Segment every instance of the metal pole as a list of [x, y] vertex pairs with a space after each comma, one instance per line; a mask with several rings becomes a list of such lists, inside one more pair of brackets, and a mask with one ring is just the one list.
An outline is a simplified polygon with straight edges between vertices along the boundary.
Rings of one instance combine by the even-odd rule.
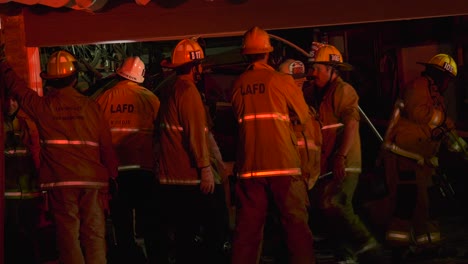
[[380, 142], [383, 142], [383, 138], [375, 127], [371, 121], [364, 112], [359, 105], [358, 107], [361, 114], [364, 118], [365, 120], [371, 128], [375, 135], [379, 138]]

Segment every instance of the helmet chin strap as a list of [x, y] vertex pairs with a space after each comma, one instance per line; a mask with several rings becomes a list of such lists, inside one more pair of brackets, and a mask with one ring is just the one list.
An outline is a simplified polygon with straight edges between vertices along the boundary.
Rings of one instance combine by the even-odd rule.
[[331, 69], [330, 75], [328, 80], [324, 86], [324, 88], [329, 87], [330, 84], [332, 80], [333, 76], [335, 73], [336, 72], [334, 67], [330, 66], [328, 66], [326, 67]]

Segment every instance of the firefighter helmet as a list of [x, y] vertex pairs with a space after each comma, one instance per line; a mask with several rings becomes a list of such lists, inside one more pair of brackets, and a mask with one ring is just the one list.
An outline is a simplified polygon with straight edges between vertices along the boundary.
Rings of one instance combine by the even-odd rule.
[[257, 26], [255, 26], [244, 33], [243, 39], [242, 50], [242, 54], [253, 54], [268, 53], [273, 51], [273, 47], [272, 47], [270, 42], [270, 38], [267, 32]]
[[279, 67], [279, 71], [287, 74], [292, 75], [293, 78], [296, 79], [304, 78], [305, 76], [305, 68], [304, 64], [300, 61], [291, 59], [288, 59], [282, 63]]
[[145, 65], [138, 55], [133, 57], [127, 57], [122, 65], [122, 66], [117, 69], [117, 74], [127, 79], [138, 83], [142, 83], [144, 81]]
[[457, 65], [454, 60], [450, 55], [444, 54], [437, 54], [428, 61], [427, 63], [419, 62], [417, 63], [428, 66], [432, 66], [442, 71], [449, 73], [452, 77], [456, 77], [457, 75]]
[[313, 64], [316, 63], [330, 65], [335, 67], [340, 70], [344, 71], [348, 71], [352, 69], [351, 65], [343, 62], [342, 54], [337, 48], [331, 45], [327, 44], [318, 43], [314, 45], [313, 43], [311, 52], [308, 61]]
[[204, 59], [204, 54], [203, 50], [197, 41], [192, 38], [188, 39], [184, 39], [179, 42], [175, 47], [172, 53], [171, 62], [165, 61], [161, 62], [161, 66], [169, 68], [176, 68], [185, 64], [193, 62], [199, 62]]
[[46, 71], [41, 72], [40, 77], [46, 80], [58, 79], [68, 77], [77, 72], [77, 62], [74, 56], [66, 51], [62, 50], [53, 53], [49, 58], [46, 68]]

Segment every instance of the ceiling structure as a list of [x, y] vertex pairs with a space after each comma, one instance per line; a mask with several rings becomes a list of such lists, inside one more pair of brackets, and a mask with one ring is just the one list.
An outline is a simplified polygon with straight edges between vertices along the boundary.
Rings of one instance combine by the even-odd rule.
[[[21, 11], [24, 16], [26, 45], [32, 47], [39, 47], [80, 44], [154, 41], [175, 40], [191, 36], [215, 37], [238, 36], [254, 25], [270, 30], [356, 24], [365, 23], [468, 15], [468, 6], [465, 0], [451, 0], [450, 4], [436, 0], [384, 0], [380, 1], [362, 0], [336, 0], [331, 4], [318, 0], [155, 0], [76, 0], [72, 1], [58, 0], [50, 0], [49, 6], [38, 4], [26, 6]], [[104, 4], [99, 10], [86, 12], [68, 7], [70, 3], [86, 5], [85, 1]], [[52, 7], [52, 2], [68, 2], [67, 5], [57, 8]], [[48, 2], [45, 0], [28, 0], [32, 2]]]

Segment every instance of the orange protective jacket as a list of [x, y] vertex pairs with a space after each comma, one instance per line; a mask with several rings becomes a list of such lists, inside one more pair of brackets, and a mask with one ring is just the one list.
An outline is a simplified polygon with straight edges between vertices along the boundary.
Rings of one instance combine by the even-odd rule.
[[96, 188], [108, 188], [109, 177], [117, 177], [117, 161], [111, 140], [111, 136], [108, 126], [103, 117], [96, 102], [80, 93], [72, 87], [67, 87], [60, 89], [52, 89], [47, 96], [41, 97], [34, 91], [28, 88], [25, 82], [20, 78], [16, 74], [7, 63], [3, 61], [0, 65], [0, 77], [2, 84], [18, 101], [22, 110], [31, 117], [36, 124], [39, 132], [41, 144], [40, 156], [39, 181], [40, 187], [44, 189], [67, 187]]
[[[444, 99], [439, 92], [437, 87], [429, 77], [419, 77], [407, 85], [405, 89], [402, 97], [404, 104], [400, 118], [390, 135], [391, 140], [399, 147], [405, 150], [422, 155], [425, 158], [436, 156], [440, 146], [441, 138], [432, 138], [432, 129], [429, 124], [435, 109], [446, 114]], [[449, 117], [445, 116], [445, 125], [447, 130], [454, 129], [454, 123]]]
[[[333, 170], [333, 159], [338, 148], [341, 144], [343, 133], [343, 127], [348, 121], [354, 119], [358, 121], [360, 120], [359, 106], [358, 105], [359, 98], [354, 88], [343, 80], [340, 76], [331, 82], [323, 97], [318, 110], [322, 127], [322, 136], [323, 140], [322, 149], [322, 158], [321, 173], [322, 175]], [[356, 133], [352, 146], [347, 154], [345, 165], [347, 170], [358, 173], [361, 172], [361, 146], [359, 133]]]
[[233, 88], [232, 105], [239, 124], [239, 141], [236, 165], [240, 178], [267, 177], [278, 176], [301, 175], [301, 164], [298, 150], [297, 139], [290, 123], [289, 110], [295, 112], [300, 123], [306, 123], [310, 116], [308, 107], [301, 92], [290, 75], [278, 72], [265, 63], [255, 62], [235, 81]]
[[210, 165], [210, 155], [207, 143], [207, 124], [204, 105], [200, 94], [194, 82], [186, 75], [178, 76], [173, 87], [169, 86], [162, 88], [159, 92], [161, 101], [161, 105], [158, 117], [159, 129], [159, 147], [160, 151], [158, 151], [159, 169], [158, 179], [161, 184], [187, 185], [198, 185], [200, 182], [199, 169]]
[[119, 171], [122, 171], [135, 169], [154, 170], [155, 166], [154, 145], [153, 140], [155, 123], [160, 105], [159, 98], [150, 91], [134, 82], [127, 80], [123, 80], [101, 94], [96, 99], [100, 106], [106, 120], [110, 128], [112, 136], [112, 142], [116, 150], [119, 161]]
[[308, 189], [311, 189], [315, 184], [320, 174], [321, 154], [322, 137], [321, 130], [321, 125], [318, 119], [318, 115], [316, 111], [313, 107], [310, 107], [311, 117], [305, 124], [301, 124], [297, 119], [297, 115], [291, 113], [291, 120], [298, 142], [297, 142], [301, 160], [302, 168], [302, 173], [307, 181], [308, 185]]

